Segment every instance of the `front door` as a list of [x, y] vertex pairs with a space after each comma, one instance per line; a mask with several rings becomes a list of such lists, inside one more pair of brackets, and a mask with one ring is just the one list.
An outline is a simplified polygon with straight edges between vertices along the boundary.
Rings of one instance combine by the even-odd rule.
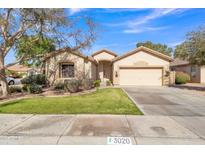
[[106, 81], [111, 80], [111, 63], [107, 61], [104, 61], [100, 63], [99, 68], [99, 76], [101, 80], [102, 81]]
[[111, 66], [110, 62], [104, 62], [103, 67], [103, 80], [106, 81], [111, 80]]

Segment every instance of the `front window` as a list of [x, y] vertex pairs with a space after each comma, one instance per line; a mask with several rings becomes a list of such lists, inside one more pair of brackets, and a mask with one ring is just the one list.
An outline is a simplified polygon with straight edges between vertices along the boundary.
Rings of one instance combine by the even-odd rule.
[[74, 64], [61, 64], [62, 76], [62, 78], [73, 78], [74, 76]]

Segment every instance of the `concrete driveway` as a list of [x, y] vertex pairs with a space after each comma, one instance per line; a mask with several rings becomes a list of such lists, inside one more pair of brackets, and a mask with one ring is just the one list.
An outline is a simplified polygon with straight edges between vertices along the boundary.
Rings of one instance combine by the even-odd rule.
[[169, 87], [123, 87], [123, 88], [128, 95], [133, 99], [139, 108], [143, 111], [145, 115], [157, 115], [176, 116], [205, 116], [205, 96], [189, 90], [186, 90]]

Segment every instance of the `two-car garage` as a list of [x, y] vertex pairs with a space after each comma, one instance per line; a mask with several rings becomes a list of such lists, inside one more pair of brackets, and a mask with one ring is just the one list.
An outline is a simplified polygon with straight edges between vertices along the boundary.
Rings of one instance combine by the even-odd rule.
[[150, 67], [120, 67], [119, 74], [119, 84], [121, 85], [125, 85], [142, 86], [162, 86], [162, 68]]
[[168, 56], [158, 52], [145, 47], [140, 47], [136, 49], [121, 56], [117, 57], [113, 60], [113, 82], [115, 85], [132, 86], [162, 86], [166, 84], [168, 80], [166, 75], [169, 71], [169, 67], [170, 63], [172, 60], [172, 58]]

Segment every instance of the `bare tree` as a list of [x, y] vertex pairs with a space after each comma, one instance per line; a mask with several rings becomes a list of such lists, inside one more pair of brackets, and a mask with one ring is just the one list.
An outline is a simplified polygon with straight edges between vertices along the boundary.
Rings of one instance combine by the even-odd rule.
[[7, 81], [6, 82], [5, 70], [7, 67], [23, 61], [25, 59], [31, 58], [35, 56], [35, 53], [31, 56], [28, 51], [22, 54], [15, 62], [5, 65], [5, 57], [11, 50], [16, 51], [15, 47], [17, 46], [19, 39], [25, 36], [40, 36], [35, 38], [39, 40], [39, 37], [45, 37], [55, 39], [56, 44], [58, 48], [64, 47], [68, 47], [72, 50], [77, 50], [85, 48], [90, 46], [95, 39], [96, 34], [95, 30], [96, 26], [92, 19], [84, 16], [82, 17], [72, 18], [72, 19], [67, 16], [64, 9], [0, 9], [0, 70], [0, 82], [3, 96], [7, 96], [9, 93]]

